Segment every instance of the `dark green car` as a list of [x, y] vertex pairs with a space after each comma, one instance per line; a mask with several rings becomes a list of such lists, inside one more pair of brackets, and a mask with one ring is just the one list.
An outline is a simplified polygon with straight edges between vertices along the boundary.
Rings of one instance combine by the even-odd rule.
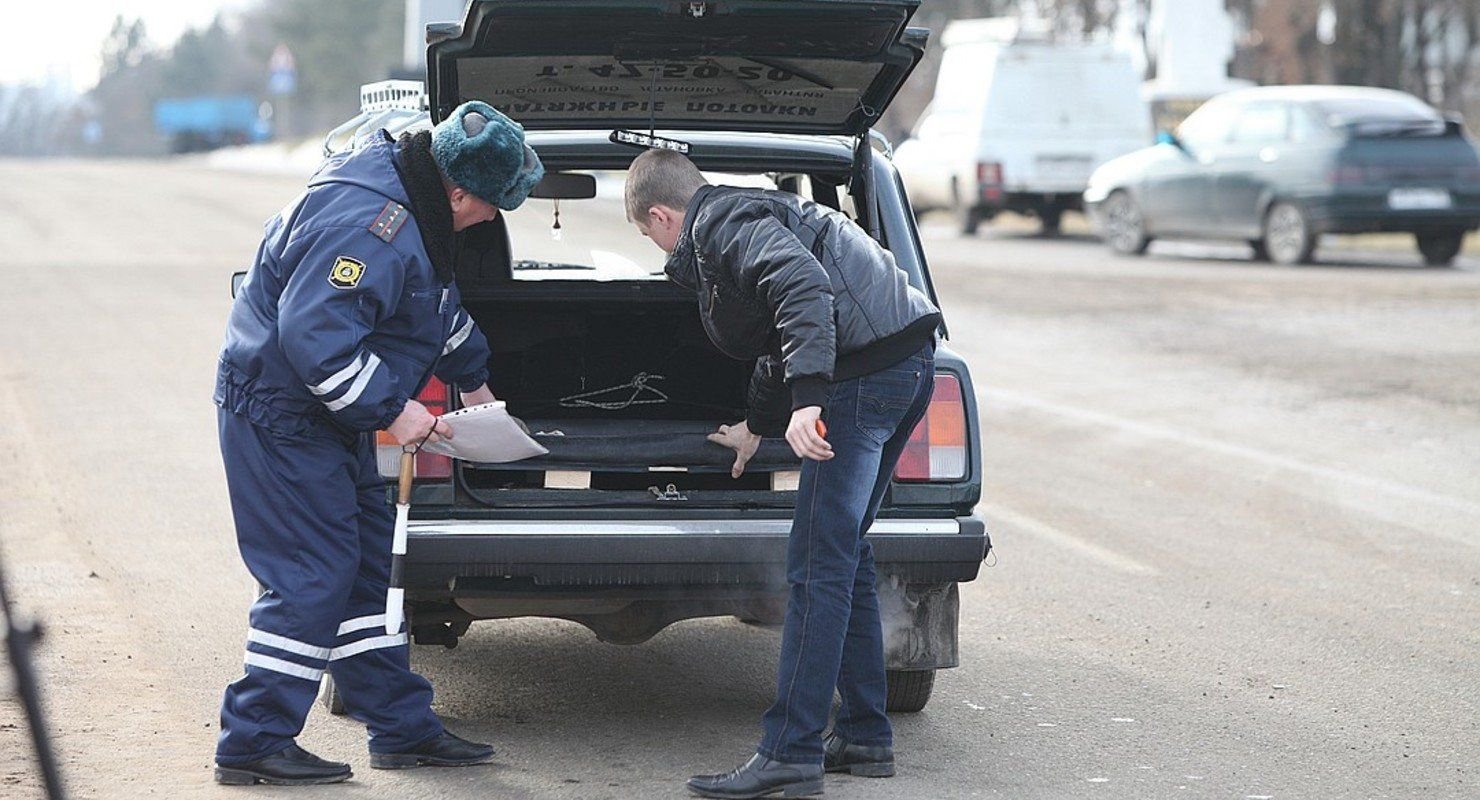
[[1154, 238], [1198, 238], [1248, 241], [1258, 258], [1289, 264], [1310, 262], [1322, 233], [1412, 232], [1427, 265], [1448, 265], [1461, 250], [1465, 233], [1480, 227], [1480, 155], [1459, 121], [1448, 119], [1413, 96], [1396, 91], [1356, 87], [1294, 86], [1250, 88], [1224, 94], [1204, 104], [1172, 134], [1161, 134], [1157, 144], [1107, 163], [1094, 173], [1084, 199], [1105, 240], [1120, 254], [1142, 254]]

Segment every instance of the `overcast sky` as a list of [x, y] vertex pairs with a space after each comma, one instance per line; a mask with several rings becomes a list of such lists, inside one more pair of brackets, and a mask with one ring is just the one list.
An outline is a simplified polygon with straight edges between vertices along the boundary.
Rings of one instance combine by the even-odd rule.
[[186, 28], [207, 25], [219, 10], [245, 6], [248, 0], [31, 0], [5, 3], [4, 22], [0, 26], [0, 84], [38, 83], [55, 74], [78, 91], [85, 91], [97, 82], [101, 45], [116, 15], [144, 19], [150, 41], [156, 46], [169, 46]]

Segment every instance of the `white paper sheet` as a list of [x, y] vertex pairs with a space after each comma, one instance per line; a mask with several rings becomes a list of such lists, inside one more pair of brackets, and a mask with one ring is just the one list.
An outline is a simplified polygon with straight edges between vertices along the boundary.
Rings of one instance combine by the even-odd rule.
[[473, 462], [488, 463], [505, 463], [547, 454], [548, 450], [527, 435], [509, 414], [503, 401], [468, 407], [441, 416], [451, 427], [454, 438], [424, 445], [423, 451]]

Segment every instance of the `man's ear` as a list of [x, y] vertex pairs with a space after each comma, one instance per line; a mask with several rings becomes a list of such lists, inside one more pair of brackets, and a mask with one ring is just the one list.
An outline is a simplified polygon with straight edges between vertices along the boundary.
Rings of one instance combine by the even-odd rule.
[[653, 205], [648, 212], [648, 219], [653, 226], [665, 230], [675, 226], [682, 220], [682, 214], [664, 205]]

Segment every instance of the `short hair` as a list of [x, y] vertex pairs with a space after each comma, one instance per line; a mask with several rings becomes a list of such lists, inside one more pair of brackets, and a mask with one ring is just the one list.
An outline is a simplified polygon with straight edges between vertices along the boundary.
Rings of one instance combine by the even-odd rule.
[[645, 218], [650, 207], [661, 205], [683, 212], [698, 189], [709, 184], [691, 160], [679, 152], [661, 149], [650, 149], [637, 156], [630, 166], [625, 185], [625, 207], [628, 221], [634, 223]]

